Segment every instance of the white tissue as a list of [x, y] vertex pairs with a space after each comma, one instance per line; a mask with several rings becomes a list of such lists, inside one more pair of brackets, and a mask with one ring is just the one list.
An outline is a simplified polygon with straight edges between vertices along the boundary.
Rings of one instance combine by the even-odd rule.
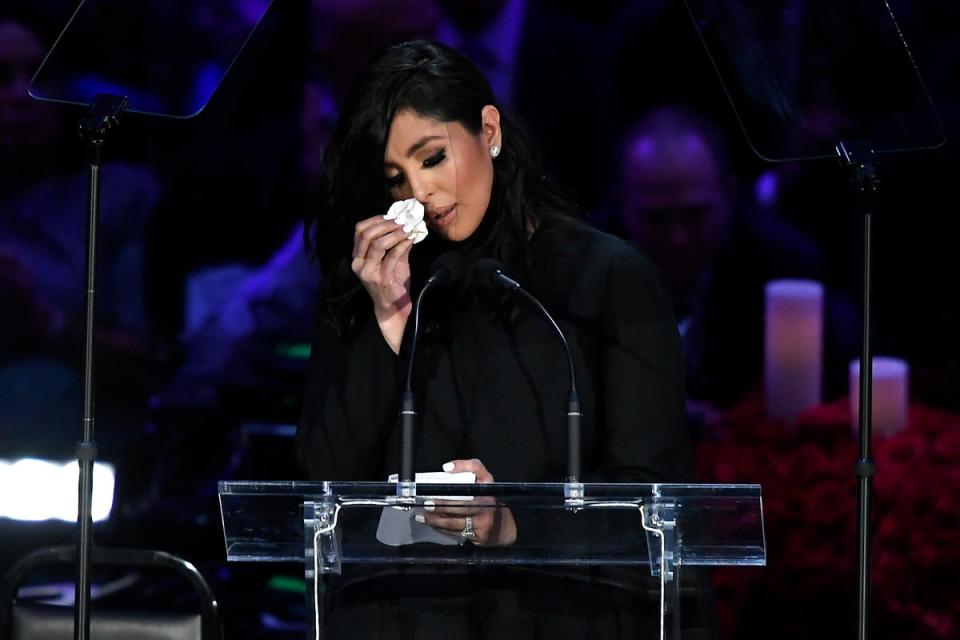
[[424, 219], [425, 211], [423, 205], [415, 197], [410, 199], [393, 202], [384, 218], [386, 220], [393, 220], [398, 224], [402, 226], [409, 239], [415, 244], [426, 238], [428, 231]]

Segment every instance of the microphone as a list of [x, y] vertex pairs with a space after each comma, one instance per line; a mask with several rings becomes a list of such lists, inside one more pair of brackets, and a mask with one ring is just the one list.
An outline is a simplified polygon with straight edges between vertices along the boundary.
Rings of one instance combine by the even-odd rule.
[[474, 266], [481, 282], [486, 282], [495, 287], [518, 293], [531, 302], [548, 321], [562, 341], [567, 360], [570, 384], [567, 407], [568, 455], [567, 483], [579, 485], [581, 463], [580, 458], [580, 421], [582, 416], [576, 387], [575, 372], [571, 350], [564, 334], [552, 316], [537, 298], [523, 288], [520, 284], [505, 273], [505, 266], [500, 262], [491, 258], [484, 258], [477, 261]]
[[431, 285], [441, 286], [445, 286], [456, 282], [463, 277], [466, 271], [466, 262], [461, 253], [452, 250], [444, 253], [439, 256], [432, 262], [429, 270], [430, 274], [425, 284], [424, 289]]
[[413, 460], [414, 444], [414, 431], [416, 415], [414, 395], [412, 391], [412, 380], [414, 360], [419, 332], [419, 321], [421, 304], [427, 292], [432, 289], [449, 285], [462, 278], [466, 270], [465, 260], [461, 254], [455, 251], [448, 251], [435, 259], [430, 267], [430, 274], [416, 299], [413, 310], [413, 323], [411, 335], [410, 352], [405, 387], [401, 397], [401, 460], [398, 487], [398, 492], [403, 492], [405, 484], [414, 482]]

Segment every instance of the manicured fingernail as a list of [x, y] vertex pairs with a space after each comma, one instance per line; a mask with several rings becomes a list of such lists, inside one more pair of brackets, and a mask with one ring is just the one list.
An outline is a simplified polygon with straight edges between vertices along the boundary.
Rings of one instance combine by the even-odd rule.
[[451, 461], [444, 464], [442, 466], [443, 471], [448, 472], [448, 473], [453, 471], [455, 467], [455, 463]]
[[420, 514], [416, 514], [414, 518], [416, 522], [423, 524], [425, 523], [425, 517]]
[[424, 503], [424, 509], [427, 511], [434, 511], [436, 507], [435, 506], [435, 502], [432, 500], [425, 500]]

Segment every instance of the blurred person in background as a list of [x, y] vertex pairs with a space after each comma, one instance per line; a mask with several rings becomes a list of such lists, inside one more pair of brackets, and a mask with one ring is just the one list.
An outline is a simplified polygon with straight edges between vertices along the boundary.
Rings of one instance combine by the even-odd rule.
[[[722, 130], [708, 118], [686, 106], [668, 105], [652, 109], [629, 130], [624, 141], [616, 227], [648, 253], [663, 275], [683, 337], [689, 399], [694, 403], [700, 400], [723, 408], [730, 405], [760, 383], [763, 339], [763, 299], [765, 282], [779, 278], [824, 279], [826, 265], [821, 248], [811, 239], [771, 211], [759, 209], [738, 194], [738, 179], [731, 167]], [[826, 355], [845, 373], [844, 360], [852, 352], [856, 318], [848, 302], [828, 289], [826, 318]]]
[[[254, 266], [233, 262], [204, 267], [187, 275], [184, 331], [181, 337], [184, 359], [164, 394], [182, 400], [209, 401], [221, 385], [271, 389], [288, 384], [291, 370], [301, 374], [303, 361], [298, 364], [276, 354], [281, 344], [310, 343], [314, 313], [314, 292], [319, 284], [319, 273], [305, 252], [303, 223], [297, 223], [281, 246], [262, 264]], [[304, 85], [300, 121], [301, 140], [300, 171], [303, 199], [296, 203], [304, 215], [313, 202], [313, 196], [320, 173], [322, 152], [332, 133], [338, 112], [332, 92], [323, 81], [311, 78]]]
[[[0, 185], [0, 308], [4, 309], [0, 322], [0, 452], [29, 453], [69, 457], [81, 427], [81, 364], [85, 291], [87, 212], [89, 174], [81, 159], [82, 144], [71, 135], [72, 128], [58, 107], [28, 97], [28, 83], [47, 49], [35, 31], [25, 23], [0, 17]], [[98, 405], [104, 412], [136, 410], [144, 400], [152, 355], [149, 324], [142, 299], [142, 232], [162, 188], [156, 176], [147, 168], [113, 161], [103, 172], [97, 307], [97, 375], [101, 401]]]

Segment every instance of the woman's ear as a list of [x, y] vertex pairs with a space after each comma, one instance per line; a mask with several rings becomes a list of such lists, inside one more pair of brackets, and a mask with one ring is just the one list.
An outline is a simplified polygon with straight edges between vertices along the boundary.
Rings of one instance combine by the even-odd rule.
[[503, 145], [502, 134], [500, 123], [500, 114], [497, 108], [492, 105], [485, 105], [481, 112], [481, 127], [482, 125], [481, 137], [482, 141], [487, 148], [491, 150], [491, 156], [496, 157]]

